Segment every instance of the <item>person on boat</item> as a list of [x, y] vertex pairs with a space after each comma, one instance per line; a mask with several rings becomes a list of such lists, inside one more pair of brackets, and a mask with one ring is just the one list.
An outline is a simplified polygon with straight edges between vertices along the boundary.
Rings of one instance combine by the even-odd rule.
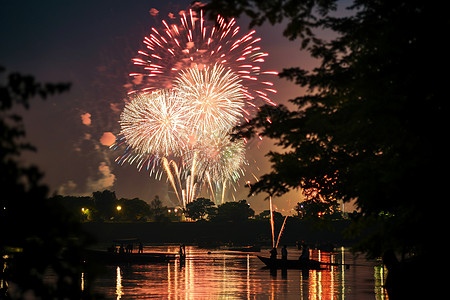
[[131, 243], [127, 245], [126, 248], [126, 253], [132, 253], [133, 251], [133, 244]]
[[140, 241], [139, 246], [138, 254], [139, 253], [143, 253], [143, 245]]
[[282, 259], [283, 260], [287, 260], [287, 255], [288, 255], [287, 251], [287, 247], [288, 246], [284, 245], [281, 251]]
[[308, 245], [304, 244], [302, 251], [302, 253], [299, 258], [300, 261], [308, 261], [310, 260], [310, 256], [309, 249]]
[[179, 256], [180, 260], [184, 260], [185, 258], [185, 246], [183, 243], [181, 246], [180, 244], [179, 252]]
[[270, 252], [270, 259], [276, 260], [277, 258], [277, 251], [275, 247], [274, 246]]

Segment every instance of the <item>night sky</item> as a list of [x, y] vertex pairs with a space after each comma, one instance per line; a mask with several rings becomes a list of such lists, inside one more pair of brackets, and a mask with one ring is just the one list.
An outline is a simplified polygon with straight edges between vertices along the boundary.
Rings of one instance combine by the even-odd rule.
[[[45, 174], [43, 182], [49, 186], [52, 194], [56, 192], [67, 195], [91, 195], [94, 191], [108, 189], [115, 191], [118, 197], [133, 198], [138, 197], [148, 202], [158, 195], [165, 205], [172, 206], [176, 203], [170, 195], [165, 177], [159, 181], [149, 176], [147, 171], [138, 172], [135, 165], [117, 165], [113, 160], [121, 153], [110, 150], [101, 139], [105, 132], [117, 135], [120, 129], [118, 123], [126, 92], [124, 85], [129, 82], [128, 72], [133, 68], [131, 60], [143, 46], [142, 41], [152, 27], [160, 28], [162, 19], [169, 21], [169, 12], [178, 15], [179, 10], [186, 10], [191, 1], [3, 1], [0, 13], [0, 35], [2, 39], [0, 50], [0, 63], [7, 71], [33, 75], [39, 82], [72, 82], [71, 91], [42, 101], [37, 99], [31, 103], [31, 109], [24, 113], [28, 140], [38, 148], [37, 153], [26, 153], [22, 158], [24, 164], [37, 164]], [[309, 69], [315, 62], [304, 53], [299, 51], [301, 40], [291, 42], [281, 35], [282, 26], [273, 27], [268, 25], [256, 29], [256, 36], [260, 36], [262, 50], [269, 53], [265, 65], [268, 70], [281, 71], [285, 67], [299, 66]], [[263, 139], [248, 142], [246, 173], [236, 185], [235, 200], [246, 199], [257, 213], [270, 207], [268, 202], [263, 200], [267, 195], [263, 194], [248, 198], [248, 189], [243, 186], [247, 180], [255, 181], [251, 173], [260, 176], [271, 169], [269, 163], [264, 156], [273, 147], [273, 140]], [[287, 100], [300, 95], [303, 91], [292, 83], [275, 78], [274, 83], [278, 92], [273, 98], [274, 102], [287, 104]], [[287, 214], [302, 199], [298, 192], [293, 192], [273, 201], [280, 212]], [[248, 21], [243, 18], [237, 21], [242, 33], [248, 31]]]

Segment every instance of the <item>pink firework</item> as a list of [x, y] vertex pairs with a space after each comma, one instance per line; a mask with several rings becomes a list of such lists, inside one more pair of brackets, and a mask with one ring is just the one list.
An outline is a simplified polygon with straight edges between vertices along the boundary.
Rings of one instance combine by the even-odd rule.
[[246, 104], [256, 108], [258, 99], [263, 99], [265, 104], [276, 105], [270, 98], [272, 93], [276, 93], [270, 76], [278, 75], [276, 71], [268, 71], [263, 69], [263, 63], [268, 54], [262, 51], [258, 44], [261, 38], [255, 36], [254, 30], [243, 35], [239, 32], [239, 28], [233, 18], [228, 23], [219, 15], [215, 24], [207, 22], [203, 17], [203, 11], [195, 12], [190, 9], [188, 14], [183, 13], [178, 24], [169, 24], [164, 20], [160, 29], [151, 28], [151, 32], [143, 41], [146, 47], [145, 51], [138, 51], [139, 56], [133, 59], [133, 63], [140, 67], [138, 72], [128, 74], [134, 78], [134, 88], [128, 93], [143, 92], [148, 92], [155, 89], [172, 88], [174, 78], [178, 77], [181, 71], [195, 67], [199, 69], [212, 66], [219, 63], [239, 76], [241, 83], [244, 87], [244, 94], [246, 98]]

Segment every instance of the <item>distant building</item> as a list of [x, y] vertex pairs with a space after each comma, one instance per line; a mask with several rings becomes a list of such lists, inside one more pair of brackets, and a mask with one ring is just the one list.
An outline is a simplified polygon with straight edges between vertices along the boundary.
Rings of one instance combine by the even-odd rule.
[[185, 217], [183, 211], [184, 210], [180, 207], [167, 207], [167, 212], [166, 210], [167, 216], [170, 220], [171, 221], [185, 221]]

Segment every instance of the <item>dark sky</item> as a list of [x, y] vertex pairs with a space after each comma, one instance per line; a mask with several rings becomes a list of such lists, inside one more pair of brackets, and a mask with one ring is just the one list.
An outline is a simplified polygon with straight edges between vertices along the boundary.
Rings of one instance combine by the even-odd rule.
[[[125, 94], [124, 86], [129, 80], [127, 75], [132, 67], [131, 60], [142, 47], [142, 40], [150, 31], [151, 27], [160, 27], [162, 19], [169, 20], [168, 13], [175, 14], [188, 7], [191, 1], [103, 1], [3, 1], [0, 13], [0, 35], [2, 40], [0, 50], [0, 63], [10, 72], [16, 71], [33, 75], [40, 82], [72, 82], [72, 88], [70, 92], [43, 101], [39, 100], [32, 102], [30, 111], [25, 113], [27, 137], [38, 149], [38, 153], [23, 155], [23, 162], [37, 164], [45, 174], [44, 181], [53, 192], [76, 195], [89, 195], [94, 191], [108, 189], [116, 191], [117, 197], [140, 198], [150, 202], [157, 194], [167, 205], [172, 206], [169, 198], [168, 185], [165, 179], [156, 180], [143, 171], [139, 172], [134, 165], [117, 165], [113, 160], [120, 154], [101, 144], [100, 139], [105, 132], [119, 133], [118, 121]], [[266, 60], [266, 69], [280, 71], [285, 67], [298, 66], [310, 69], [314, 62], [305, 54], [299, 51], [301, 41], [290, 42], [282, 36], [282, 26], [255, 28], [262, 40], [259, 45], [270, 55]], [[252, 141], [248, 144], [246, 173], [236, 185], [235, 198], [248, 200], [254, 210], [258, 212], [268, 208], [268, 202], [263, 200], [266, 195], [247, 198], [248, 189], [242, 186], [246, 180], [255, 181], [251, 173], [259, 176], [270, 170], [265, 154], [273, 147], [273, 141]], [[302, 93], [299, 87], [283, 80], [275, 79], [274, 83], [278, 92], [273, 98], [274, 102], [286, 104], [288, 100]], [[279, 199], [274, 199], [274, 203], [282, 213], [288, 213], [300, 199], [299, 193], [293, 192]], [[242, 19], [237, 21], [242, 33], [248, 31], [246, 20]], [[160, 12], [153, 17], [150, 11], [153, 7]], [[90, 123], [82, 124], [82, 116], [88, 117]]]

